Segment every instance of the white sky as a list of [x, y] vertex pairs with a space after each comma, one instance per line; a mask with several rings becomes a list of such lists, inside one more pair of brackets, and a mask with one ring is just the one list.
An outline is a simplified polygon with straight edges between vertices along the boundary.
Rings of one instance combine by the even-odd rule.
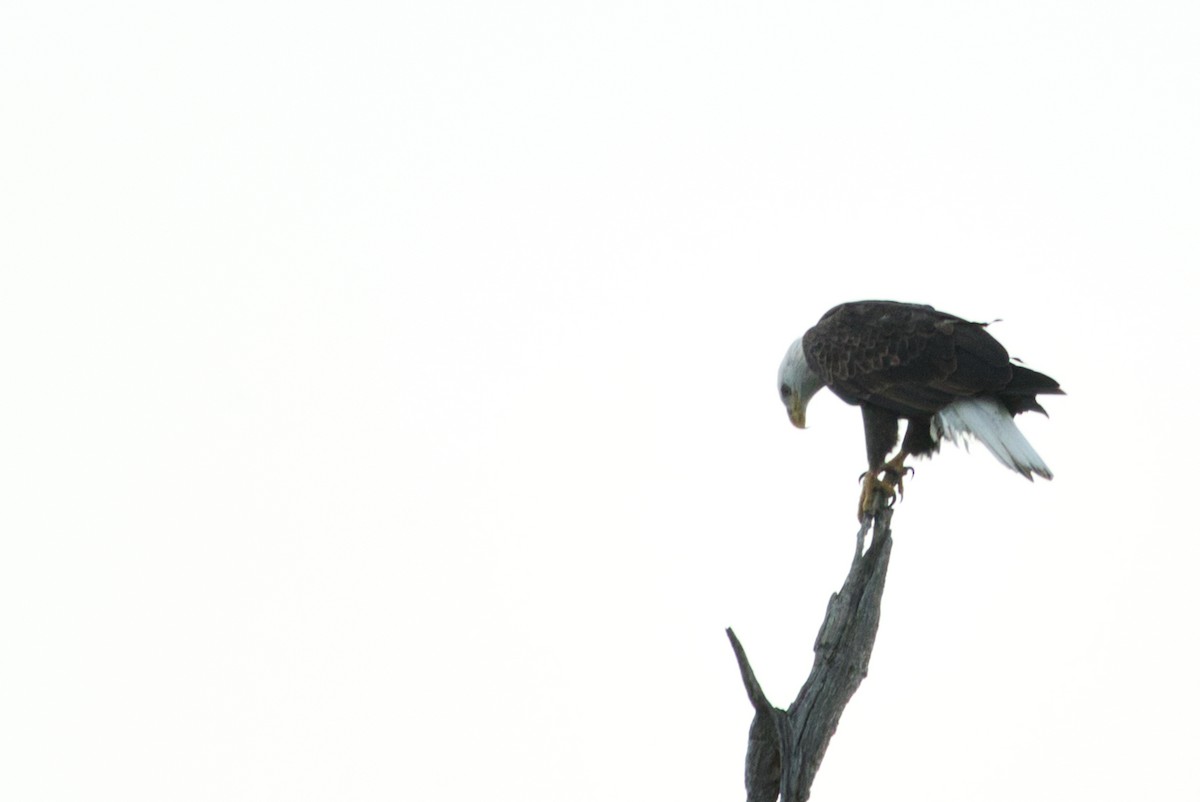
[[775, 392], [775, 370], [786, 347], [834, 303], [871, 296], [924, 302], [995, 326], [1011, 353], [1060, 380], [1070, 395], [1047, 401], [1052, 418], [1020, 421], [1058, 478], [1029, 485], [978, 449], [921, 463], [895, 518], [895, 547], [872, 671], [847, 711], [814, 787], [814, 799], [987, 800], [1200, 799], [1196, 610], [1196, 269], [1200, 262], [1200, 14], [1190, 2], [607, 2], [597, 3], [18, 3], [0, 11], [0, 332], [5, 390], [0, 448], [0, 798], [16, 800], [739, 800], [750, 711], [723, 628], [737, 630], [772, 701], [786, 707], [807, 675], [816, 628], [851, 559], [863, 446], [859, 413], [822, 393], [804, 433], [792, 430]]

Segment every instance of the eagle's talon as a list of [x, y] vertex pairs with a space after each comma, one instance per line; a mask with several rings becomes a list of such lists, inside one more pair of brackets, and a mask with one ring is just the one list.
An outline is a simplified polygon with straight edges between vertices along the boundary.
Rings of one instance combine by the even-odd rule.
[[882, 494], [883, 508], [892, 509], [897, 499], [894, 484], [885, 479], [880, 478], [877, 472], [867, 471], [860, 478], [863, 484], [863, 488], [859, 503], [858, 514], [859, 521], [863, 522], [869, 517], [873, 517], [876, 507], [876, 494]]
[[904, 493], [904, 479], [910, 475], [915, 475], [915, 469], [903, 463], [909, 454], [902, 450], [894, 458], [883, 465], [880, 472], [886, 477], [880, 481], [896, 492], [902, 500]]

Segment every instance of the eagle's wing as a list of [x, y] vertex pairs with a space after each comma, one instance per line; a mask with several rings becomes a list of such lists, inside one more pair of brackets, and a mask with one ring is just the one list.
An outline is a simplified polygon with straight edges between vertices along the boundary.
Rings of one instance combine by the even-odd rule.
[[803, 345], [807, 361], [836, 394], [852, 403], [872, 403], [905, 416], [931, 414], [958, 398], [1002, 389], [1013, 376], [1007, 352], [981, 325], [919, 305], [879, 301], [845, 303], [829, 311], [804, 337]]

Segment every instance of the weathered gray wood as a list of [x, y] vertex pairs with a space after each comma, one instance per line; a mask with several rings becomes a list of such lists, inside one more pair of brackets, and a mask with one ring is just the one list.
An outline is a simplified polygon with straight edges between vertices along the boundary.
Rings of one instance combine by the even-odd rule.
[[[815, 657], [810, 676], [787, 711], [772, 706], [759, 686], [743, 647], [731, 629], [726, 629], [755, 715], [751, 725], [745, 767], [745, 780], [748, 802], [804, 802], [809, 798], [810, 788], [843, 711], [866, 674], [880, 618], [880, 607], [892, 543], [890, 525], [892, 511], [877, 498], [874, 515], [858, 531], [855, 557], [841, 590], [831, 596], [825, 618], [814, 645]], [[873, 522], [870, 548], [863, 552], [865, 537]]]

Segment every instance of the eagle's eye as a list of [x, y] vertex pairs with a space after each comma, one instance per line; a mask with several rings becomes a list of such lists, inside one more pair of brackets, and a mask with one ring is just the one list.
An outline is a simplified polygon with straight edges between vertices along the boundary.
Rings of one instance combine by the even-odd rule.
[[780, 393], [781, 397], [785, 402], [793, 393], [792, 388], [788, 384], [784, 383], [780, 385]]

